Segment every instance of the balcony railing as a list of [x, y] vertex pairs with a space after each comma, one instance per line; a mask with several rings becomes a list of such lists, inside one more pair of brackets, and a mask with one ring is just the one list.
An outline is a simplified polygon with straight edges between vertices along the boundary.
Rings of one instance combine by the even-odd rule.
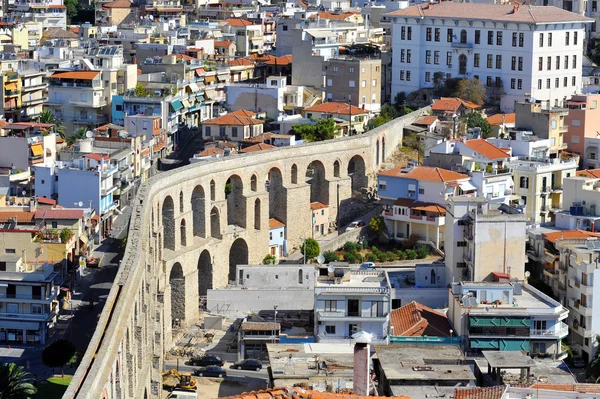
[[41, 98], [26, 100], [22, 100], [22, 105], [30, 105], [32, 104], [44, 102], [48, 100], [48, 97], [41, 97]]
[[42, 83], [40, 84], [33, 85], [27, 86], [22, 86], [22, 88], [21, 88], [23, 92], [34, 90], [43, 89], [47, 87], [47, 83]]
[[558, 329], [532, 329], [530, 333], [531, 336], [546, 337], [565, 337], [568, 333], [568, 326], [564, 323], [561, 322]]
[[50, 311], [52, 312], [42, 314], [36, 313], [20, 313], [0, 312], [0, 318], [7, 318], [18, 319], [31, 320], [46, 321], [52, 317], [57, 313], [54, 311]]
[[452, 48], [463, 49], [469, 49], [473, 48], [473, 43], [466, 43], [456, 42], [452, 42], [451, 44]]
[[58, 291], [56, 289], [49, 292], [48, 295], [44, 296], [40, 295], [24, 294], [18, 294], [0, 293], [0, 299], [12, 299], [35, 300], [49, 300], [55, 297], [56, 296]]
[[561, 185], [556, 185], [552, 186], [552, 192], [562, 192], [563, 189]]
[[319, 311], [318, 314], [319, 318], [346, 318], [350, 317], [369, 318], [383, 318], [387, 317], [387, 312], [377, 312], [373, 313], [369, 311], [357, 312], [333, 311]]

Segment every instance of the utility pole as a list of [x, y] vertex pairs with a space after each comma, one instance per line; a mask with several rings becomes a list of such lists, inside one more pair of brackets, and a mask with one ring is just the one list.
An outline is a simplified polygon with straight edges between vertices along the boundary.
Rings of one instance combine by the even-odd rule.
[[351, 97], [349, 94], [347, 102], [349, 109], [349, 117], [348, 132], [348, 136], [351, 136], [352, 126], [352, 120]]

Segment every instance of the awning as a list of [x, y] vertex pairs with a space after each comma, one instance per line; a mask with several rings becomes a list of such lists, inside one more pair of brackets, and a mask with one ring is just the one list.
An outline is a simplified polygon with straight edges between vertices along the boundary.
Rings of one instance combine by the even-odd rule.
[[315, 38], [322, 38], [331, 37], [335, 37], [338, 35], [337, 34], [331, 31], [307, 31], [308, 34]]
[[363, 124], [358, 124], [360, 125], [353, 126], [353, 129], [357, 132], [361, 133], [364, 132], [364, 128]]
[[462, 191], [465, 192], [474, 191], [478, 189], [469, 182], [460, 182], [459, 185]]
[[205, 70], [202, 68], [199, 68], [195, 69], [196, 74], [199, 76], [200, 76], [205, 73]]
[[205, 83], [212, 83], [216, 81], [216, 80], [215, 76], [205, 76]]
[[177, 111], [183, 108], [183, 105], [181, 101], [180, 100], [176, 100], [172, 102], [171, 101], [171, 106], [174, 111]]
[[31, 150], [34, 156], [43, 156], [44, 153], [42, 144], [34, 144], [32, 145], [31, 146]]
[[17, 90], [17, 87], [15, 83], [9, 83], [4, 86], [5, 90]]
[[0, 321], [0, 328], [7, 329], [15, 329], [24, 330], [22, 329], [31, 330], [38, 330], [39, 328], [39, 323], [37, 322], [12, 321], [7, 321], [4, 320]]
[[189, 84], [190, 89], [191, 89], [193, 93], [194, 91], [194, 93], [199, 91], [200, 90], [196, 83], [193, 82]]
[[188, 100], [186, 99], [185, 98], [182, 102], [185, 108], [189, 108], [190, 106], [190, 104]]
[[226, 75], [219, 74], [218, 76], [217, 74], [217, 80], [220, 81], [224, 81], [222, 82], [226, 81], [229, 75], [228, 74]]
[[88, 237], [85, 235], [81, 235], [80, 234], [79, 239], [84, 245], [84, 246], [87, 245], [88, 241]]

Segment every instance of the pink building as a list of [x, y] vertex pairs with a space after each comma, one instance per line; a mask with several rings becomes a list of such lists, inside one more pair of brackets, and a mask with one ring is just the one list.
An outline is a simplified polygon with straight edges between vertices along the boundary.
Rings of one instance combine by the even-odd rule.
[[312, 213], [312, 234], [313, 238], [321, 237], [328, 233], [329, 223], [329, 206], [319, 202], [312, 202], [310, 205]]
[[600, 109], [598, 106], [600, 103], [600, 94], [591, 94], [587, 95], [574, 95], [568, 102], [569, 113], [565, 118], [565, 125], [569, 126], [565, 136], [565, 142], [569, 151], [579, 154], [583, 160], [585, 153], [585, 138], [596, 138], [600, 127]]

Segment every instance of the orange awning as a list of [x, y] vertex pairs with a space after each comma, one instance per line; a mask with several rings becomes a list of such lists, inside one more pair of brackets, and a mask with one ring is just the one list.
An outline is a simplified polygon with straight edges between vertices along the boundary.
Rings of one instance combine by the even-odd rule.
[[31, 150], [34, 156], [43, 156], [44, 153], [42, 144], [34, 144], [32, 145], [31, 146]]
[[215, 76], [205, 76], [205, 82], [207, 83], [211, 83], [216, 81]]
[[5, 90], [17, 90], [17, 85], [14, 83], [9, 83], [4, 86]]

